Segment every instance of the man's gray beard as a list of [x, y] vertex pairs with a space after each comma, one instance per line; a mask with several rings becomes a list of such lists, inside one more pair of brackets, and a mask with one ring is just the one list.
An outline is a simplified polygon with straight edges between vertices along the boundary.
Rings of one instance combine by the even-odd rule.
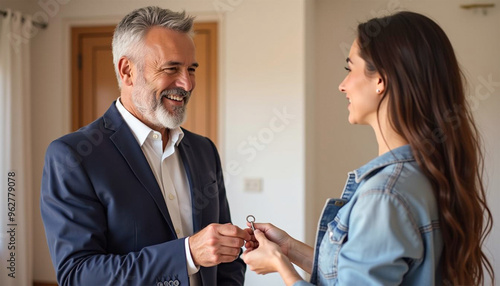
[[148, 101], [147, 100], [148, 95], [141, 85], [141, 90], [135, 89], [132, 94], [132, 101], [136, 108], [141, 114], [145, 119], [155, 126], [161, 128], [175, 129], [176, 128], [183, 124], [186, 119], [186, 105], [188, 100], [186, 100], [183, 106], [179, 107], [173, 107], [173, 114], [170, 114], [167, 109], [163, 106], [162, 101], [163, 96], [160, 97], [159, 101], [156, 101], [156, 97], [154, 95], [150, 95], [149, 104], [142, 104]]

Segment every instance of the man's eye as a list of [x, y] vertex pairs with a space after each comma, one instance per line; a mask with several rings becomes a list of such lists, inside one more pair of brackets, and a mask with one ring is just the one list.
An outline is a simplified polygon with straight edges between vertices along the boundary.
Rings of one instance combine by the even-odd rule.
[[169, 67], [171, 68], [166, 68], [162, 70], [166, 72], [169, 73], [173, 73], [177, 71], [177, 68], [175, 67]]
[[189, 68], [188, 71], [190, 74], [195, 74], [196, 68]]
[[351, 72], [351, 69], [347, 67], [344, 67], [346, 71], [347, 70], [349, 72]]

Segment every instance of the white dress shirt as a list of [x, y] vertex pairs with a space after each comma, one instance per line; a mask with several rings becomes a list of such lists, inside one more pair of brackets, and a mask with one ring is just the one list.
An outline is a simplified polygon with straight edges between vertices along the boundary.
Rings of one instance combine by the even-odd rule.
[[162, 134], [150, 128], [129, 112], [121, 103], [120, 98], [116, 102], [116, 107], [131, 130], [142, 150], [152, 170], [166, 202], [167, 208], [178, 238], [185, 237], [185, 249], [187, 261], [187, 267], [191, 285], [199, 285], [198, 273], [199, 267], [195, 266], [190, 252], [188, 236], [193, 234], [193, 223], [191, 197], [189, 185], [185, 170], [178, 150], [178, 146], [184, 135], [180, 127], [169, 130], [169, 138], [164, 151], [163, 148]]

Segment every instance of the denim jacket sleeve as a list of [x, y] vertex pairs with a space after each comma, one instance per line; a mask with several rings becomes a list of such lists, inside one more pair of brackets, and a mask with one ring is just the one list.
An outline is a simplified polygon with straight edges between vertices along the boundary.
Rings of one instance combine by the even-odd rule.
[[396, 193], [386, 190], [369, 190], [361, 193], [353, 207], [350, 215], [348, 229], [348, 237], [345, 243], [341, 248], [338, 258], [338, 285], [351, 285], [355, 283], [359, 285], [399, 285], [403, 281], [403, 277], [408, 271], [409, 267], [414, 261], [422, 258], [424, 250], [423, 242], [416, 223], [410, 212], [406, 202]]
[[291, 286], [314, 286], [314, 284], [312, 284], [303, 280], [300, 280], [296, 282]]

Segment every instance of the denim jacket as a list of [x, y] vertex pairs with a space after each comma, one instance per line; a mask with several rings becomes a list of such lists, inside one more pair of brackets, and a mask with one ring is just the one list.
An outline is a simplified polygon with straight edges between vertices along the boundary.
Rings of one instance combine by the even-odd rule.
[[362, 167], [348, 174], [348, 179], [341, 199], [328, 199], [321, 217], [315, 246], [313, 270], [311, 276], [311, 283], [300, 281], [293, 286], [315, 285], [441, 285], [441, 278], [439, 264], [443, 246], [438, 217], [438, 207], [429, 181], [421, 171], [413, 157], [410, 146], [406, 145], [381, 155]]

